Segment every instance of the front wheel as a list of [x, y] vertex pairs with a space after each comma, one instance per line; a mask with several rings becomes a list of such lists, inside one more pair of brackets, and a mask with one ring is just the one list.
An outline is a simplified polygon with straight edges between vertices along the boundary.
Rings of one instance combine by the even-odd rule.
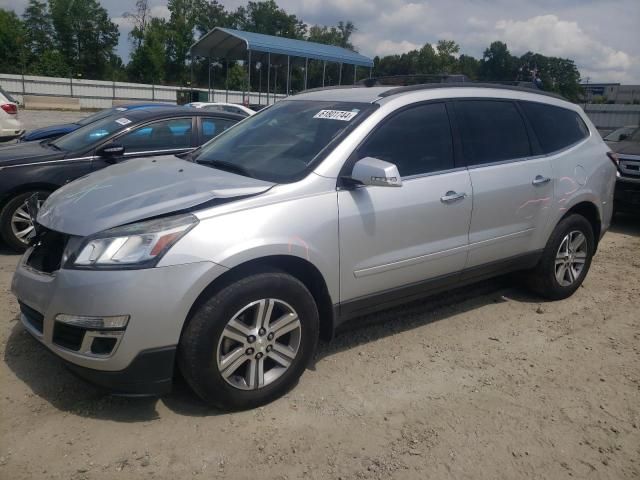
[[7, 245], [14, 250], [21, 252], [27, 248], [30, 239], [34, 232], [33, 220], [29, 214], [27, 205], [28, 199], [36, 193], [38, 206], [39, 208], [51, 192], [37, 190], [39, 191], [30, 191], [17, 195], [7, 202], [0, 212], [0, 235]]
[[269, 272], [252, 275], [233, 283], [216, 293], [199, 307], [185, 328], [179, 346], [178, 361], [182, 373], [193, 390], [207, 403], [227, 409], [241, 409], [252, 408], [269, 402], [287, 392], [303, 373], [315, 350], [319, 327], [318, 310], [312, 295], [300, 281], [286, 273]]
[[544, 297], [554, 300], [567, 298], [577, 290], [584, 280], [589, 269], [595, 249], [595, 242], [592, 226], [582, 215], [574, 214], [562, 219], [552, 233], [548, 241], [539, 264], [530, 274], [529, 283], [534, 291]]

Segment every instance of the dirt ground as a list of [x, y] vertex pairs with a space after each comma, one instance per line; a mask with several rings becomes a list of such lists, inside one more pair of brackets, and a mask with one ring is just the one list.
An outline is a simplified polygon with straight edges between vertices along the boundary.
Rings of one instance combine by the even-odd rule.
[[544, 303], [506, 277], [364, 318], [329, 344], [321, 344], [317, 361], [288, 395], [263, 408], [239, 413], [226, 413], [207, 408], [180, 382], [174, 393], [162, 399], [118, 398], [107, 396], [67, 372], [60, 361], [29, 336], [18, 322], [18, 305], [8, 289], [18, 257], [0, 249], [0, 479], [130, 479], [396, 479], [640, 479], [640, 218], [620, 217], [603, 240], [583, 287], [565, 301]]

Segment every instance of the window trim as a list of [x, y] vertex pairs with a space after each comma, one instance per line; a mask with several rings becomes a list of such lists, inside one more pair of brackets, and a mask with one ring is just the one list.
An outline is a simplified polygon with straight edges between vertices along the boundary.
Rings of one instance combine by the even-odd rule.
[[[507, 103], [511, 103], [518, 113], [523, 123], [527, 136], [530, 154], [522, 157], [517, 157], [491, 162], [474, 164], [470, 164], [469, 160], [465, 154], [463, 146], [463, 138], [462, 127], [458, 130], [462, 151], [462, 159], [467, 169], [474, 169], [488, 166], [492, 166], [525, 161], [530, 160], [544, 156], [544, 154], [538, 154], [534, 152], [532, 141], [532, 132], [529, 131], [529, 125], [523, 113], [517, 104], [519, 100], [511, 98], [481, 97], [465, 97], [463, 98], [456, 98], [448, 100], [454, 105], [453, 111], [457, 122], [459, 113], [457, 110], [457, 104], [470, 101], [485, 101]], [[537, 141], [537, 137], [534, 137]]]
[[359, 150], [369, 139], [374, 134], [395, 116], [407, 110], [418, 107], [433, 104], [444, 104], [445, 108], [445, 112], [448, 118], [450, 134], [452, 143], [452, 150], [453, 168], [442, 170], [405, 176], [400, 175], [403, 182], [425, 177], [439, 175], [463, 170], [466, 167], [461, 162], [459, 147], [456, 141], [454, 129], [452, 123], [451, 113], [447, 107], [448, 99], [433, 99], [404, 105], [390, 112], [377, 123], [358, 144], [350, 154], [340, 170], [337, 181], [337, 188], [344, 188], [348, 186], [343, 183], [342, 178], [350, 175], [356, 163], [359, 159], [357, 154]]
[[557, 155], [558, 154], [576, 146], [585, 141], [589, 140], [593, 134], [592, 130], [579, 113], [574, 110], [567, 108], [542, 102], [540, 102], [529, 100], [517, 100], [518, 104], [522, 111], [522, 115], [530, 122], [524, 110], [521, 105], [523, 103], [529, 103], [542, 105], [562, 109], [572, 113], [576, 115], [585, 127], [587, 132], [586, 136], [573, 143], [561, 148], [548, 153], [544, 153], [538, 138], [531, 123], [531, 133], [534, 137], [540, 148], [540, 155], [548, 157]]

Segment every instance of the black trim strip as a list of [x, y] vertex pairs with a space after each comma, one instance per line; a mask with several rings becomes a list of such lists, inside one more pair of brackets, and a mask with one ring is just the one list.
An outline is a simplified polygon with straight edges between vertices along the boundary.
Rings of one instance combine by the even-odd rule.
[[336, 320], [335, 327], [353, 318], [368, 314], [436, 294], [440, 292], [470, 284], [510, 272], [532, 268], [538, 263], [542, 254], [542, 250], [516, 256], [463, 270], [452, 274], [448, 274], [427, 280], [361, 297], [342, 303], [334, 307]]

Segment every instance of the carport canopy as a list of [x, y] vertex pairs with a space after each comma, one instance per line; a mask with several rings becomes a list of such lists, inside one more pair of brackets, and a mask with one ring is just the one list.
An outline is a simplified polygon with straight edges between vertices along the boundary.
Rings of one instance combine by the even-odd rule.
[[373, 60], [363, 55], [344, 48], [307, 41], [274, 36], [225, 28], [216, 27], [202, 37], [191, 46], [190, 53], [194, 56], [213, 58], [223, 58], [229, 60], [246, 60], [250, 58], [254, 60], [265, 61], [269, 55], [271, 63], [279, 63], [288, 57], [319, 60], [365, 67], [373, 68]]

